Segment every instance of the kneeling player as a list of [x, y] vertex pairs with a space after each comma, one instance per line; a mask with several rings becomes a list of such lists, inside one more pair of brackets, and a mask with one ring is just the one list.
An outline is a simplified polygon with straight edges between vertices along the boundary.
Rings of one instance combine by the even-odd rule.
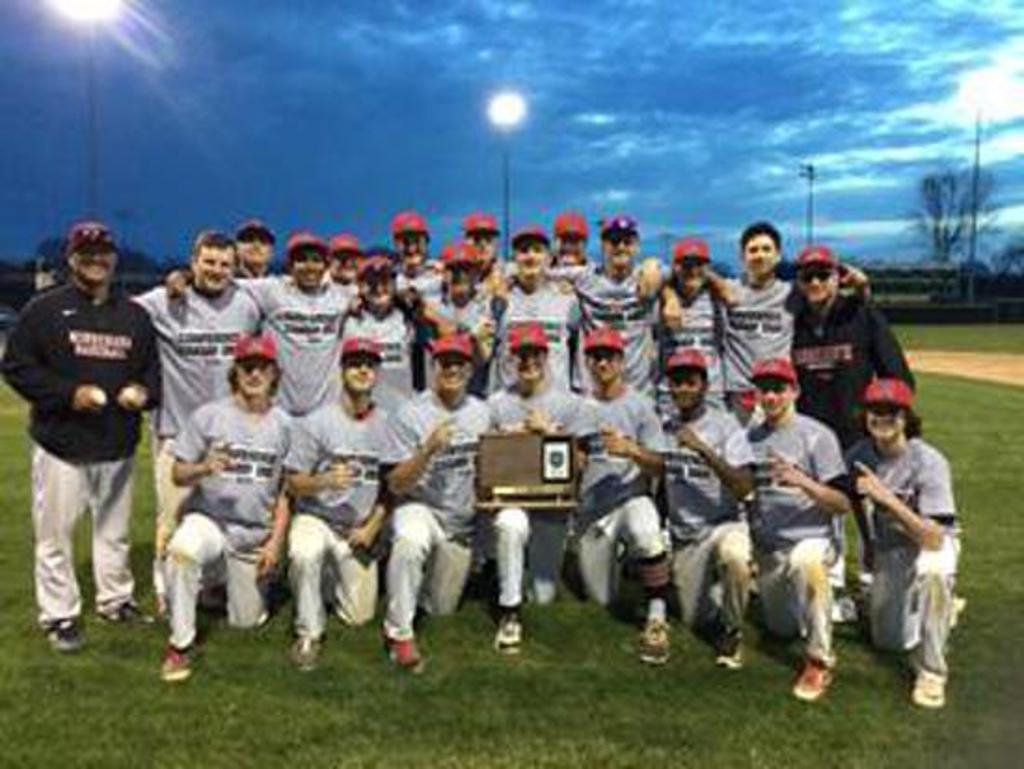
[[[718, 665], [734, 669], [741, 667], [741, 629], [749, 594], [751, 578], [751, 542], [747, 523], [740, 519], [738, 503], [753, 491], [753, 456], [745, 431], [732, 414], [705, 403], [708, 386], [708, 362], [699, 349], [679, 348], [668, 358], [665, 372], [676, 415], [666, 420], [665, 491], [669, 528], [673, 545], [672, 574], [684, 623], [709, 635], [715, 644]], [[711, 589], [717, 582], [720, 595]]]
[[767, 630], [780, 637], [802, 637], [804, 660], [792, 693], [801, 700], [815, 701], [825, 694], [832, 680], [835, 661], [832, 645], [831, 594], [827, 571], [837, 556], [833, 535], [832, 517], [850, 512], [849, 483], [838, 440], [830, 429], [818, 421], [796, 412], [795, 403], [799, 393], [796, 373], [789, 359], [769, 359], [757, 362], [752, 369], [752, 377], [764, 415], [764, 422], [750, 429], [747, 436], [756, 458], [755, 509], [751, 522], [758, 573], [758, 589]]
[[881, 379], [869, 385], [864, 395], [866, 437], [851, 448], [846, 460], [856, 478], [857, 494], [873, 511], [874, 554], [870, 612], [872, 641], [879, 648], [896, 651], [913, 650], [911, 661], [916, 677], [911, 700], [920, 707], [940, 708], [944, 705], [947, 674], [946, 647], [954, 612], [954, 585], [959, 549], [955, 529], [955, 509], [949, 464], [940, 452], [920, 438], [920, 420], [913, 411], [913, 391], [900, 379]]
[[[368, 339], [351, 337], [343, 343], [341, 358], [342, 394], [339, 401], [323, 406], [296, 423], [294, 438], [284, 465], [289, 472], [288, 485], [296, 505], [289, 535], [290, 576], [295, 600], [295, 639], [291, 652], [292, 661], [303, 671], [316, 667], [326, 620], [323, 586], [328, 586], [337, 615], [347, 624], [359, 626], [373, 617], [378, 589], [378, 566], [371, 552], [384, 523], [385, 508], [378, 500], [382, 467], [396, 462], [386, 414], [375, 407], [372, 396], [382, 354], [378, 343]], [[324, 580], [324, 567], [328, 568], [328, 580]]]
[[423, 666], [414, 638], [413, 623], [424, 577], [428, 579], [425, 608], [435, 615], [451, 614], [457, 608], [471, 564], [471, 545], [475, 527], [475, 466], [479, 437], [491, 428], [490, 411], [484, 402], [466, 392], [473, 365], [473, 343], [467, 334], [441, 336], [431, 344], [435, 370], [433, 389], [418, 394], [401, 409], [391, 422], [399, 460], [389, 477], [390, 490], [400, 499], [392, 518], [393, 542], [387, 573], [387, 609], [384, 625], [384, 638], [391, 659], [399, 666], [417, 673]]
[[282, 492], [282, 463], [290, 445], [291, 419], [272, 402], [280, 376], [273, 340], [268, 337], [241, 337], [235, 347], [233, 365], [229, 372], [232, 396], [205, 405], [194, 412], [175, 444], [175, 462], [171, 473], [175, 485], [193, 487], [182, 505], [183, 517], [170, 540], [166, 567], [171, 634], [162, 667], [162, 678], [169, 682], [186, 680], [191, 673], [191, 650], [196, 634], [196, 605], [203, 573], [222, 568], [226, 575], [229, 625], [250, 629], [263, 623], [268, 617], [261, 583], [278, 563], [288, 524], [288, 504]]
[[669, 584], [669, 568], [658, 512], [649, 494], [650, 479], [662, 473], [663, 434], [651, 400], [628, 386], [624, 380], [624, 341], [619, 332], [609, 327], [599, 327], [584, 338], [584, 353], [593, 388], [588, 402], [599, 431], [583, 441], [587, 462], [581, 481], [579, 515], [579, 563], [582, 580], [589, 597], [605, 606], [610, 603], [616, 591], [620, 569], [617, 556], [620, 543], [624, 543], [627, 555], [637, 561], [648, 604], [647, 619], [639, 643], [640, 660], [652, 664], [664, 664], [668, 659], [670, 645], [666, 617], [666, 600]]

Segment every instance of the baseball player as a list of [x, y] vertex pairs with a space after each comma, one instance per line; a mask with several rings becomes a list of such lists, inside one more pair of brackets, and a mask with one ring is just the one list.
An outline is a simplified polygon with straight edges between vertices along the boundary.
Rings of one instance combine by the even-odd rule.
[[342, 287], [349, 302], [353, 301], [358, 295], [358, 287], [357, 282], [359, 262], [363, 254], [358, 238], [350, 233], [341, 233], [332, 237], [329, 242], [329, 253], [330, 275], [335, 284]]
[[482, 212], [474, 212], [463, 218], [463, 233], [465, 241], [476, 249], [479, 256], [478, 277], [480, 289], [483, 293], [495, 298], [503, 299], [507, 296], [508, 284], [499, 248], [500, 229], [496, 218], [493, 214]]
[[[507, 508], [499, 511], [494, 521], [499, 589], [499, 622], [494, 644], [499, 652], [511, 654], [519, 653], [523, 635], [520, 613], [525, 565], [529, 563], [531, 598], [540, 605], [554, 601], [562, 562], [568, 517], [548, 512], [530, 513], [520, 508]], [[578, 436], [593, 435], [597, 431], [585, 402], [578, 396], [551, 385], [547, 372], [548, 339], [540, 322], [528, 322], [511, 329], [509, 346], [518, 363], [518, 379], [515, 389], [495, 393], [488, 401], [496, 427], [503, 432], [567, 433]]]
[[668, 661], [670, 646], [665, 604], [669, 588], [669, 565], [658, 512], [649, 494], [650, 479], [663, 473], [663, 435], [652, 401], [628, 385], [624, 376], [626, 344], [618, 330], [601, 326], [584, 337], [584, 353], [594, 389], [588, 403], [599, 431], [583, 439], [583, 450], [588, 457], [581, 481], [577, 526], [581, 534], [578, 545], [579, 566], [585, 590], [591, 599], [608, 606], [616, 592], [620, 568], [616, 556], [620, 542], [624, 544], [628, 556], [636, 561], [647, 601], [647, 617], [639, 644], [640, 660], [650, 664], [663, 664]]
[[574, 211], [564, 211], [556, 216], [553, 227], [555, 238], [555, 248], [552, 261], [554, 266], [567, 268], [582, 267], [587, 264], [586, 250], [589, 231], [586, 219], [582, 214]]
[[141, 411], [153, 407], [159, 400], [160, 374], [154, 330], [146, 313], [111, 286], [118, 255], [111, 233], [101, 222], [85, 221], [74, 225], [68, 234], [66, 250], [70, 283], [37, 296], [25, 306], [7, 341], [2, 364], [5, 380], [31, 404], [29, 431], [32, 443], [33, 526], [35, 545], [35, 588], [39, 622], [54, 650], [74, 652], [84, 643], [80, 624], [81, 604], [72, 551], [73, 529], [84, 507], [89, 506], [93, 517], [92, 548], [96, 609], [101, 617], [114, 623], [144, 620], [133, 599], [134, 583], [129, 564], [129, 521], [131, 512], [133, 457], [139, 437]]
[[[435, 373], [434, 388], [409, 400], [391, 421], [401, 459], [389, 475], [389, 487], [398, 500], [392, 518], [393, 545], [387, 571], [387, 608], [383, 629], [385, 642], [391, 660], [401, 668], [416, 672], [422, 669], [422, 659], [414, 638], [413, 621], [420, 598], [430, 613], [441, 616], [455, 611], [469, 572], [475, 521], [475, 463], [479, 437], [490, 429], [492, 422], [487, 404], [466, 392], [473, 361], [473, 343], [465, 333], [436, 338], [432, 345]], [[424, 577], [428, 583], [421, 595]]]
[[891, 651], [911, 651], [911, 662], [916, 675], [912, 696], [913, 703], [924, 708], [943, 708], [948, 674], [946, 648], [954, 613], [954, 587], [959, 551], [955, 508], [949, 463], [939, 451], [920, 437], [922, 423], [913, 410], [914, 393], [904, 380], [886, 377], [870, 383], [863, 396], [866, 437], [849, 449], [846, 462], [855, 479], [859, 504], [870, 509], [875, 545], [870, 611], [871, 636], [876, 647]]
[[[413, 293], [420, 298], [436, 302], [440, 300], [443, 285], [441, 274], [427, 261], [430, 237], [428, 225], [425, 218], [416, 211], [406, 210], [394, 215], [391, 224], [392, 243], [398, 256], [399, 269], [396, 278], [396, 290], [403, 295]], [[413, 384], [417, 392], [426, 389], [427, 351], [429, 335], [425, 326], [417, 325], [415, 329], [416, 335], [412, 350]]]
[[851, 512], [850, 485], [836, 435], [825, 425], [795, 411], [799, 391], [795, 369], [788, 358], [774, 358], [756, 362], [750, 375], [757, 388], [764, 421], [748, 429], [748, 439], [755, 458], [755, 502], [751, 525], [758, 573], [757, 582], [765, 622], [770, 632], [781, 637], [802, 637], [804, 660], [792, 692], [803, 701], [820, 700], [832, 682], [835, 659], [832, 646], [831, 591], [827, 573], [836, 556], [832, 518]]
[[296, 422], [292, 443], [285, 461], [290, 492], [295, 501], [289, 537], [290, 576], [295, 600], [295, 642], [291, 650], [292, 661], [303, 671], [316, 667], [326, 622], [323, 588], [328, 588], [338, 617], [348, 625], [361, 625], [374, 615], [378, 585], [377, 562], [372, 553], [385, 520], [386, 510], [380, 499], [380, 477], [397, 459], [386, 414], [374, 406], [373, 389], [382, 358], [380, 347], [375, 341], [351, 336], [342, 346], [341, 363], [342, 392], [338, 401], [324, 406]]
[[247, 278], [257, 278], [264, 277], [269, 274], [269, 266], [272, 259], [276, 239], [274, 234], [266, 224], [257, 219], [250, 219], [240, 225], [236, 232], [235, 238], [237, 245], [238, 262], [236, 268], [238, 277]]
[[134, 298], [148, 313], [156, 330], [162, 370], [161, 403], [155, 420], [153, 455], [157, 512], [154, 559], [154, 586], [158, 610], [163, 611], [165, 590], [161, 566], [167, 541], [175, 525], [184, 492], [171, 481], [171, 470], [174, 459], [174, 439], [192, 413], [205, 404], [226, 396], [229, 390], [227, 372], [231, 365], [234, 345], [240, 335], [253, 333], [259, 328], [261, 313], [252, 296], [238, 287], [232, 280], [236, 257], [234, 241], [220, 233], [204, 230], [194, 241], [190, 265], [192, 285], [182, 286], [180, 293], [159, 287]]
[[708, 635], [715, 645], [717, 665], [735, 670], [742, 666], [741, 631], [751, 583], [751, 542], [747, 522], [741, 519], [738, 503], [752, 492], [754, 457], [745, 431], [732, 414], [708, 405], [709, 365], [703, 351], [695, 348], [677, 348], [667, 360], [665, 370], [675, 407], [673, 415], [663, 422], [667, 448], [664, 461], [664, 493], [669, 529], [673, 546], [672, 575], [684, 623]]
[[191, 489], [181, 506], [183, 515], [167, 546], [167, 593], [171, 634], [161, 667], [161, 677], [168, 682], [181, 682], [191, 675], [192, 650], [196, 634], [196, 607], [203, 573], [216, 569], [226, 574], [228, 624], [234, 627], [251, 628], [266, 622], [267, 612], [262, 586], [279, 561], [288, 525], [289, 508], [283, 489], [283, 463], [291, 441], [291, 418], [272, 403], [280, 375], [273, 338], [242, 336], [234, 347], [234, 361], [228, 374], [231, 396], [205, 404], [190, 415], [182, 432], [177, 436], [172, 477], [175, 484]]

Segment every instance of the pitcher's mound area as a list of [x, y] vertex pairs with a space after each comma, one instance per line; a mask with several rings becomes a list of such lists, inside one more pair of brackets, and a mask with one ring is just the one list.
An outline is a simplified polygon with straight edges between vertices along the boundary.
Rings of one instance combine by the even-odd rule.
[[1000, 353], [980, 353], [956, 351], [910, 351], [906, 352], [912, 370], [921, 372], [948, 375], [1019, 386], [1024, 386], [1024, 355]]

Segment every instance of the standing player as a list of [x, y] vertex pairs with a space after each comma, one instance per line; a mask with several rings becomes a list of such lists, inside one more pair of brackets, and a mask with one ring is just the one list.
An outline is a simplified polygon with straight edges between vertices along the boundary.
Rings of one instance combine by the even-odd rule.
[[626, 384], [624, 376], [625, 341], [617, 330], [605, 326], [589, 333], [583, 342], [586, 361], [594, 388], [588, 403], [599, 432], [583, 440], [587, 461], [581, 481], [578, 515], [580, 573], [588, 596], [603, 606], [609, 604], [616, 592], [620, 571], [616, 553], [620, 542], [625, 544], [627, 555], [637, 561], [647, 603], [647, 617], [639, 644], [640, 660], [650, 664], [664, 664], [668, 659], [670, 646], [665, 604], [669, 587], [669, 566], [658, 512], [649, 494], [650, 480], [664, 470], [660, 453], [665, 439], [651, 401]]
[[950, 468], [945, 456], [921, 438], [921, 421], [913, 410], [913, 392], [903, 380], [885, 377], [870, 384], [863, 396], [865, 429], [868, 435], [851, 449], [846, 460], [854, 477], [861, 505], [871, 507], [875, 544], [870, 612], [872, 643], [888, 651], [912, 650], [911, 661], [916, 677], [912, 693], [913, 704], [927, 708], [942, 708], [948, 672], [946, 649], [954, 612], [954, 587], [959, 551]]
[[289, 537], [290, 574], [295, 601], [295, 642], [290, 653], [293, 661], [303, 671], [316, 667], [326, 622], [323, 591], [325, 584], [333, 597], [335, 612], [348, 625], [366, 624], [374, 614], [378, 589], [377, 562], [372, 552], [385, 519], [386, 510], [379, 497], [382, 472], [397, 460], [387, 421], [388, 415], [374, 406], [373, 390], [381, 360], [380, 347], [371, 340], [352, 337], [344, 343], [341, 356], [342, 393], [338, 401], [326, 405], [297, 422], [285, 466], [289, 473], [288, 486], [296, 504]]
[[[400, 459], [389, 477], [389, 487], [399, 500], [392, 517], [393, 545], [387, 571], [387, 610], [384, 622], [384, 639], [391, 659], [402, 668], [417, 672], [422, 668], [422, 659], [415, 642], [413, 621], [421, 595], [428, 610], [435, 615], [451, 614], [456, 609], [469, 573], [475, 521], [475, 460], [480, 436], [491, 428], [491, 417], [486, 404], [465, 392], [472, 368], [473, 352], [471, 339], [462, 333], [438, 338], [432, 345], [435, 369], [435, 388], [413, 398], [391, 420]], [[421, 586], [426, 575], [427, 589], [421, 594]]]
[[827, 571], [837, 556], [831, 517], [850, 513], [849, 482], [837, 438], [827, 426], [795, 411], [799, 392], [796, 373], [789, 358], [760, 360], [752, 368], [751, 377], [757, 389], [765, 421], [749, 429], [748, 438], [756, 459], [755, 506], [751, 523], [758, 574], [757, 581], [765, 622], [770, 632], [781, 637], [803, 637], [804, 661], [792, 692], [803, 701], [818, 701], [826, 692], [832, 680], [835, 661], [832, 645], [831, 592]]
[[494, 297], [504, 297], [506, 293], [506, 279], [498, 249], [500, 231], [496, 217], [492, 214], [481, 212], [473, 212], [463, 219], [463, 232], [465, 241], [475, 248], [479, 256], [479, 279], [483, 292]]
[[587, 262], [586, 250], [589, 233], [587, 222], [583, 215], [574, 211], [566, 211], [557, 215], [554, 221], [555, 249], [552, 261], [555, 268], [580, 268], [586, 266]]
[[86, 221], [73, 225], [66, 240], [70, 283], [35, 297], [22, 311], [4, 350], [3, 375], [11, 386], [31, 404], [29, 432], [32, 440], [33, 524], [35, 540], [35, 589], [39, 622], [55, 651], [75, 652], [83, 643], [80, 621], [81, 601], [74, 569], [72, 542], [75, 524], [87, 504], [93, 516], [92, 558], [96, 583], [96, 608], [100, 616], [115, 623], [144, 619], [135, 604], [129, 558], [133, 457], [140, 433], [140, 412], [157, 404], [161, 385], [154, 330], [145, 312], [111, 287], [117, 256], [111, 232], [100, 222]]
[[236, 232], [235, 239], [237, 243], [238, 260], [237, 267], [238, 277], [247, 278], [260, 278], [268, 275], [270, 263], [273, 258], [273, 252], [276, 239], [269, 227], [261, 221], [256, 219], [250, 219], [243, 223]]
[[[442, 279], [440, 274], [428, 261], [428, 251], [430, 238], [428, 225], [424, 217], [414, 210], [401, 211], [392, 218], [391, 231], [394, 248], [398, 255], [399, 268], [396, 283], [397, 292], [402, 296], [439, 302], [442, 289]], [[415, 329], [416, 335], [412, 349], [413, 386], [417, 392], [426, 389], [426, 372], [427, 366], [426, 353], [429, 337], [426, 328], [418, 325]]]
[[[664, 421], [666, 440], [664, 493], [670, 534], [673, 545], [672, 574], [684, 623], [710, 636], [716, 648], [716, 663], [734, 670], [742, 666], [741, 631], [751, 583], [751, 544], [748, 523], [741, 519], [738, 503], [752, 492], [754, 457], [743, 428], [731, 413], [709, 406], [706, 399], [709, 383], [708, 362], [701, 350], [681, 347], [671, 354], [666, 364], [666, 374], [675, 408], [673, 416]], [[714, 597], [713, 585], [721, 585], [721, 599]]]
[[240, 338], [234, 348], [234, 362], [229, 372], [231, 396], [204, 405], [191, 415], [175, 444], [174, 483], [191, 490], [182, 504], [183, 516], [168, 545], [167, 580], [171, 635], [161, 668], [161, 677], [168, 682], [184, 681], [191, 675], [192, 649], [196, 634], [195, 614], [203, 572], [220, 567], [226, 575], [228, 622], [232, 627], [249, 628], [262, 624], [268, 618], [262, 586], [278, 564], [288, 526], [288, 504], [282, 488], [282, 467], [291, 439], [291, 419], [272, 402], [280, 374], [273, 340], [264, 336]]
[[[494, 643], [499, 652], [517, 654], [523, 641], [520, 615], [525, 567], [524, 554], [530, 570], [531, 598], [539, 604], [547, 604], [554, 600], [562, 564], [568, 517], [548, 512], [533, 514], [519, 508], [507, 508], [499, 511], [494, 521], [499, 585], [499, 624]], [[510, 333], [510, 347], [518, 362], [518, 380], [515, 388], [494, 394], [488, 403], [497, 428], [503, 432], [568, 433], [579, 437], [597, 432], [582, 398], [551, 385], [547, 370], [548, 340], [541, 323], [529, 322], [515, 327]]]
[[350, 233], [341, 233], [332, 237], [329, 242], [330, 270], [331, 278], [335, 284], [342, 288], [347, 300], [351, 303], [358, 295], [358, 287], [357, 282], [359, 262], [363, 255], [358, 238]]

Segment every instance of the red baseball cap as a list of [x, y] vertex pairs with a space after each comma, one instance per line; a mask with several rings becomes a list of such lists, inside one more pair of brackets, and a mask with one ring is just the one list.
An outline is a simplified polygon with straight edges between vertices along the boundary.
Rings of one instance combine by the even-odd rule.
[[601, 229], [600, 231], [602, 239], [613, 232], [620, 232], [638, 234], [638, 224], [635, 218], [627, 214], [619, 213], [601, 220]]
[[759, 379], [777, 379], [785, 381], [792, 385], [796, 385], [798, 381], [797, 374], [790, 358], [772, 358], [758, 361], [752, 366], [751, 380], [755, 381]]
[[414, 210], [408, 210], [397, 213], [393, 218], [391, 224], [391, 233], [394, 238], [403, 234], [418, 234], [429, 235], [429, 231], [427, 223], [424, 217]]
[[67, 235], [65, 252], [68, 256], [83, 247], [91, 245], [99, 245], [107, 247], [111, 250], [115, 249], [112, 233], [106, 225], [98, 221], [89, 220], [78, 222], [72, 225]]
[[546, 246], [550, 246], [550, 240], [544, 228], [538, 225], [529, 225], [516, 230], [512, 237], [511, 242], [513, 249], [517, 249], [517, 244], [523, 241], [536, 241], [543, 242]]
[[556, 237], [577, 236], [584, 239], [588, 238], [588, 226], [585, 217], [580, 213], [573, 211], [566, 211], [557, 215], [554, 222], [554, 232]]
[[673, 351], [667, 361], [665, 366], [666, 372], [684, 368], [700, 370], [706, 374], [708, 366], [707, 359], [701, 351], [695, 348], [681, 347]]
[[689, 257], [695, 258], [704, 263], [710, 262], [710, 253], [708, 245], [704, 239], [696, 237], [685, 237], [675, 242], [673, 249], [673, 258], [674, 262], [678, 263]]
[[368, 355], [374, 358], [379, 362], [382, 358], [382, 353], [380, 345], [375, 340], [365, 337], [348, 337], [343, 341], [341, 353], [341, 359], [343, 363], [346, 357], [358, 354]]
[[528, 322], [512, 327], [509, 333], [509, 346], [512, 352], [516, 353], [525, 348], [531, 348], [545, 351], [549, 349], [549, 342], [542, 325], [537, 322]]
[[447, 244], [443, 247], [440, 256], [441, 264], [448, 269], [452, 269], [458, 266], [470, 266], [475, 267], [480, 263], [481, 257], [479, 250], [472, 245], [463, 241]]
[[235, 361], [256, 357], [265, 359], [275, 363], [277, 350], [275, 340], [268, 335], [240, 335], [235, 342], [233, 356]]
[[395, 271], [393, 262], [388, 257], [381, 255], [370, 256], [360, 262], [357, 273], [357, 279], [361, 281], [374, 274], [378, 274], [382, 273], [392, 275]]
[[619, 331], [609, 326], [603, 326], [594, 329], [585, 335], [584, 342], [584, 352], [587, 353], [599, 349], [607, 349], [619, 352], [624, 352], [625, 348], [625, 344], [622, 336]]
[[276, 243], [275, 235], [268, 225], [261, 220], [257, 219], [248, 219], [241, 224], [237, 229], [235, 235], [236, 240], [245, 240], [250, 235], [255, 235], [272, 244]]
[[469, 214], [463, 219], [463, 230], [465, 234], [476, 233], [492, 233], [497, 234], [500, 230], [495, 216], [489, 213], [476, 211]]
[[439, 337], [432, 342], [431, 347], [431, 352], [433, 357], [437, 357], [443, 354], [450, 353], [457, 354], [469, 360], [473, 360], [473, 343], [469, 335], [465, 333], [458, 332]]
[[307, 231], [300, 231], [292, 234], [288, 239], [286, 247], [286, 258], [290, 260], [296, 251], [302, 249], [312, 249], [317, 251], [326, 259], [329, 254], [329, 249], [327, 244], [322, 239], [311, 232]]
[[799, 253], [796, 262], [797, 268], [801, 269], [814, 266], [820, 266], [835, 269], [839, 267], [839, 262], [831, 250], [827, 247], [823, 245], [813, 245], [805, 248]]
[[344, 253], [351, 253], [360, 254], [362, 251], [358, 238], [353, 234], [349, 233], [339, 233], [331, 238], [329, 242], [329, 251], [332, 256]]
[[904, 408], [912, 407], [914, 399], [914, 393], [906, 382], [897, 378], [882, 378], [871, 381], [867, 387], [862, 397], [862, 403], [867, 406], [877, 404], [889, 404]]

